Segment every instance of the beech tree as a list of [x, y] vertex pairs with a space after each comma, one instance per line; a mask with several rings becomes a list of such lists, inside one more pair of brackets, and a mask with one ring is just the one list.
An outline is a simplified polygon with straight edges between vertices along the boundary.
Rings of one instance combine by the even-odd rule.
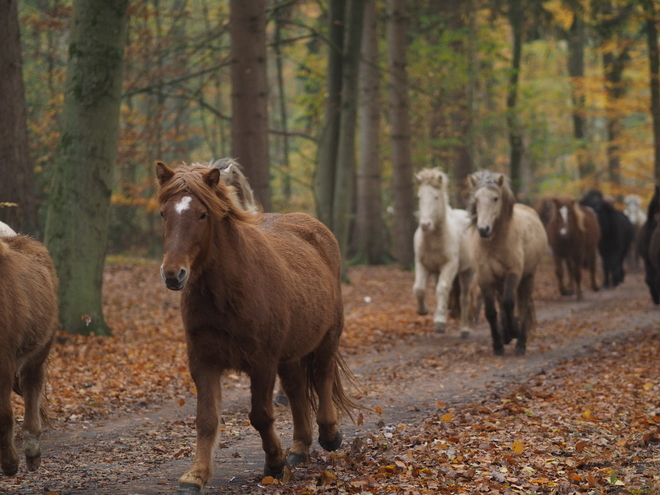
[[74, 0], [72, 13], [65, 95], [60, 137], [55, 162], [54, 175], [48, 205], [48, 214], [45, 232], [45, 241], [56, 267], [59, 280], [60, 316], [64, 330], [71, 333], [109, 334], [110, 330], [104, 320], [102, 308], [102, 279], [107, 240], [108, 217], [117, 149], [128, 0]]
[[2, 176], [0, 183], [0, 203], [14, 203], [15, 206], [0, 207], [0, 219], [18, 231], [40, 237], [34, 189], [32, 164], [30, 160], [26, 114], [25, 93], [22, 69], [22, 58], [17, 4], [16, 0], [0, 0], [0, 169]]

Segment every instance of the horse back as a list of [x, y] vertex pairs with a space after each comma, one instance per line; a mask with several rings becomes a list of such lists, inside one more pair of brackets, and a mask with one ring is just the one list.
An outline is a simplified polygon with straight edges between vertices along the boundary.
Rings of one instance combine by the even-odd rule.
[[0, 239], [0, 271], [3, 281], [0, 291], [0, 346], [14, 350], [14, 358], [21, 359], [38, 350], [50, 345], [58, 324], [57, 287], [57, 279], [55, 269], [47, 250], [41, 243], [27, 236], [18, 235]]

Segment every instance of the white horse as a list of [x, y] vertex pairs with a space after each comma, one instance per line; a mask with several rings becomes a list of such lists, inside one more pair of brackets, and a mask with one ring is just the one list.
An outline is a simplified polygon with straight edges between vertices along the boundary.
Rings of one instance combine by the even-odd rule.
[[448, 177], [438, 168], [421, 170], [415, 177], [418, 187], [419, 209], [419, 224], [414, 235], [415, 267], [415, 279], [413, 290], [418, 306], [418, 313], [423, 315], [428, 313], [425, 298], [428, 279], [430, 275], [437, 275], [436, 295], [436, 308], [433, 319], [435, 332], [443, 333], [446, 327], [448, 298], [454, 279], [458, 276], [460, 291], [460, 314], [461, 336], [466, 338], [470, 333], [468, 321], [470, 292], [474, 275], [468, 254], [466, 233], [470, 223], [468, 213], [464, 210], [451, 208], [448, 201], [447, 187]]
[[641, 207], [641, 198], [634, 194], [629, 194], [624, 199], [625, 208], [624, 213], [632, 223], [634, 231], [633, 243], [627, 254], [628, 264], [632, 269], [637, 269], [640, 265], [639, 261], [640, 255], [638, 246], [639, 242], [639, 234], [640, 230], [647, 220], [647, 215]]

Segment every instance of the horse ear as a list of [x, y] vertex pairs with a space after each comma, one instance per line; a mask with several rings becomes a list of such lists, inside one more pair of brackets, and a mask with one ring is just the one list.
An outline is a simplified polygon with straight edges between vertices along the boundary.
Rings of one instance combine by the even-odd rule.
[[417, 185], [421, 184], [422, 180], [422, 176], [418, 173], [416, 174], [414, 174], [415, 180]]
[[220, 169], [214, 168], [203, 174], [203, 178], [204, 182], [210, 187], [213, 188], [217, 185], [220, 179]]
[[500, 174], [499, 174], [496, 180], [496, 182], [498, 186], [502, 186], [504, 183], [504, 179], [505, 179], [504, 175]]
[[477, 184], [477, 178], [473, 175], [475, 174], [469, 174], [468, 177], [468, 181], [471, 188], [476, 188]]
[[156, 169], [157, 183], [161, 186], [171, 179], [174, 174], [174, 171], [168, 167], [164, 162], [158, 161], [156, 164]]

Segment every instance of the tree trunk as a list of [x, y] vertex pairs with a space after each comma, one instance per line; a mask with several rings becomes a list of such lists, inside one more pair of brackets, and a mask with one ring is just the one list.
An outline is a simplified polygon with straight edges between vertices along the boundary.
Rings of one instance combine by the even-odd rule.
[[656, 22], [656, 12], [653, 0], [643, 0], [643, 5], [647, 19], [646, 20], [646, 29], [650, 72], [651, 110], [653, 121], [654, 151], [654, 176], [656, 184], [660, 184], [660, 87], [658, 33]]
[[357, 196], [356, 237], [357, 251], [356, 260], [372, 265], [385, 263], [388, 259], [384, 236], [385, 229], [382, 214], [381, 183], [381, 168], [379, 154], [380, 108], [380, 79], [376, 5], [375, 0], [366, 0], [362, 41], [362, 55], [359, 67], [359, 102], [360, 106], [359, 131], [359, 160], [357, 178]]
[[577, 156], [579, 177], [584, 180], [594, 174], [594, 165], [590, 155], [586, 135], [586, 95], [583, 83], [584, 77], [584, 46], [585, 42], [584, 29], [584, 23], [581, 12], [574, 12], [574, 20], [567, 34], [568, 48], [568, 72], [571, 79], [573, 108], [572, 113], [574, 131], [573, 135], [578, 145]]
[[406, 63], [406, 32], [407, 22], [405, 0], [388, 0], [388, 15], [387, 30], [390, 74], [390, 116], [392, 132], [392, 150], [396, 245], [398, 262], [405, 268], [411, 268], [414, 260], [413, 237], [415, 228], [414, 211], [415, 205], [412, 179], [413, 169], [410, 146], [410, 133], [407, 72]]
[[509, 132], [510, 154], [510, 170], [511, 186], [515, 196], [521, 191], [522, 185], [522, 174], [523, 142], [522, 135], [516, 109], [517, 102], [518, 82], [521, 65], [522, 44], [523, 30], [523, 13], [522, 6], [518, 0], [509, 0], [509, 18], [513, 34], [513, 42], [512, 65], [509, 83], [507, 102], [507, 121]]
[[324, 106], [324, 122], [322, 134], [320, 138], [318, 150], [316, 186], [317, 202], [317, 214], [319, 219], [332, 230], [333, 204], [339, 132], [342, 78], [342, 59], [344, 36], [344, 27], [346, 7], [346, 0], [329, 0], [329, 35], [327, 78], [327, 95]]
[[17, 7], [17, 0], [0, 0], [0, 171], [2, 175], [0, 182], [0, 203], [14, 203], [18, 206], [0, 207], [0, 220], [6, 223], [16, 230], [40, 238], [34, 187], [32, 166], [29, 156], [29, 148], [25, 96], [22, 69], [22, 59], [19, 23]]
[[627, 49], [623, 49], [622, 53], [617, 55], [612, 51], [608, 51], [603, 54], [604, 70], [606, 83], [607, 135], [608, 142], [607, 146], [608, 180], [615, 185], [621, 185], [620, 148], [618, 143], [618, 139], [620, 134], [620, 118], [616, 109], [618, 101], [625, 95], [625, 88], [623, 80], [623, 73], [628, 55]]
[[364, 0], [350, 0], [347, 15], [347, 23], [345, 35], [342, 76], [340, 124], [333, 206], [333, 230], [343, 254], [344, 260], [347, 260], [348, 238], [352, 213], [352, 205], [355, 171], [355, 140], [357, 116], [357, 99], [358, 74], [364, 14]]
[[291, 174], [289, 158], [289, 144], [288, 129], [287, 106], [283, 69], [283, 57], [281, 47], [282, 42], [281, 33], [281, 27], [287, 5], [276, 6], [274, 10], [275, 20], [275, 38], [273, 46], [276, 58], [277, 77], [279, 104], [280, 124], [280, 128], [282, 132], [282, 168], [281, 172], [282, 180], [282, 193], [285, 202], [289, 202], [292, 192], [291, 187]]
[[102, 310], [102, 275], [107, 242], [108, 216], [117, 149], [124, 49], [126, 34], [128, 0], [74, 0], [73, 7], [61, 134], [55, 161], [53, 181], [49, 199], [45, 239], [54, 261], [60, 282], [60, 316], [64, 330], [71, 333], [109, 334], [109, 330], [104, 320]]
[[266, 72], [266, 21], [265, 0], [246, 1], [242, 0], [231, 0], [231, 54], [232, 108], [232, 154], [242, 165], [253, 189], [264, 210], [270, 211], [271, 205], [268, 146], [268, 92]]

